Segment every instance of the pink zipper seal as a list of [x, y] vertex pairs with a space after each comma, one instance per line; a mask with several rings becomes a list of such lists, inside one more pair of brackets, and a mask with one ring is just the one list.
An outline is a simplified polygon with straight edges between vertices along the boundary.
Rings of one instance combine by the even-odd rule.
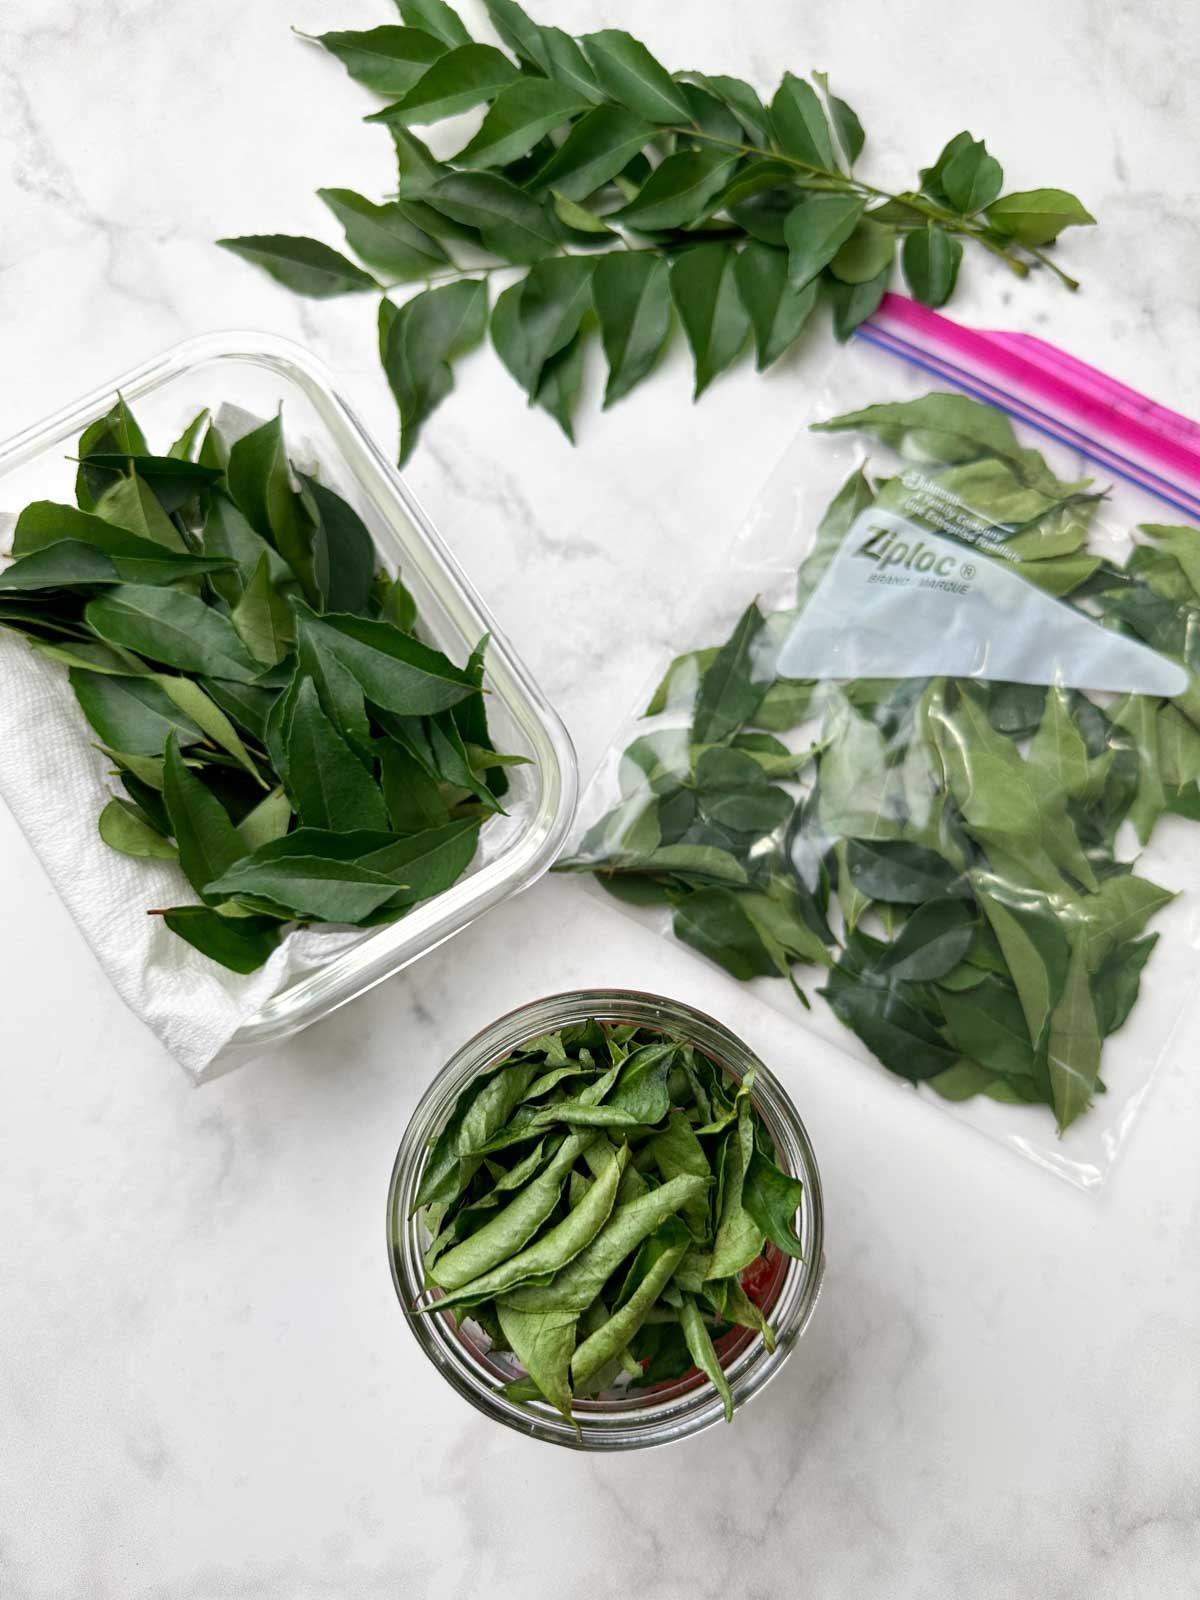
[[1155, 492], [1194, 502], [1194, 514], [1200, 514], [1200, 426], [1044, 340], [1028, 334], [971, 329], [898, 294], [888, 293], [876, 314], [857, 331], [870, 341], [941, 374], [1044, 430], [1052, 432]]

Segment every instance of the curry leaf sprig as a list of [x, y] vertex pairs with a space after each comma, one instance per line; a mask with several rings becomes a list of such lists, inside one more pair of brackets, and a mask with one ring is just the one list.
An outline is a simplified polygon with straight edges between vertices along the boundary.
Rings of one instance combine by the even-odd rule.
[[[725, 642], [675, 659], [644, 714], [660, 720], [626, 749], [620, 765], [621, 802], [591, 829], [562, 870], [591, 870], [614, 895], [637, 905], [669, 907], [675, 934], [740, 979], [792, 975], [795, 965], [823, 966], [827, 1003], [887, 1069], [955, 1101], [980, 1093], [1005, 1102], [1047, 1105], [1065, 1130], [1101, 1091], [1102, 1043], [1130, 1017], [1156, 936], [1143, 930], [1174, 895], [1140, 874], [1116, 838], [1125, 823], [1144, 847], [1164, 814], [1200, 819], [1200, 529], [1146, 523], [1123, 566], [1088, 548], [1089, 526], [1102, 497], [1087, 482], [1061, 483], [1037, 451], [1021, 447], [1004, 414], [957, 394], [929, 394], [918, 400], [869, 407], [819, 426], [867, 432], [905, 457], [904, 472], [875, 479], [856, 469], [827, 510], [801, 569], [795, 606], [766, 615], [752, 601]], [[1186, 687], [1173, 699], [1133, 693], [1097, 696], [1055, 685], [939, 678], [800, 681], [777, 676], [774, 662], [852, 526], [873, 506], [963, 542], [1081, 615], [1143, 643], [1186, 669]]]
[[528, 1040], [465, 1088], [430, 1151], [415, 1200], [430, 1238], [423, 1261], [429, 1295], [418, 1310], [473, 1320], [487, 1333], [494, 1353], [512, 1352], [527, 1374], [506, 1387], [512, 1399], [543, 1399], [572, 1420], [572, 1402], [615, 1387], [644, 1388], [677, 1379], [696, 1368], [714, 1382], [730, 1420], [734, 1404], [722, 1365], [739, 1328], [758, 1332], [772, 1349], [775, 1337], [759, 1302], [769, 1294], [783, 1255], [801, 1256], [795, 1221], [803, 1185], [780, 1168], [771, 1135], [753, 1103], [753, 1073], [737, 1083], [687, 1041], [648, 1027], [591, 1020]]
[[177, 862], [201, 903], [156, 909], [171, 930], [225, 968], [247, 974], [267, 961], [290, 923], [370, 926], [394, 920], [455, 882], [472, 862], [483, 821], [501, 809], [512, 757], [496, 753], [489, 736], [483, 693], [485, 639], [461, 668], [418, 637], [415, 601], [401, 580], [379, 570], [369, 531], [347, 500], [288, 460], [279, 416], [230, 442], [204, 411], [164, 455], [153, 455], [128, 405], [120, 400], [80, 438], [75, 506], [42, 501], [26, 506], [16, 521], [12, 564], [0, 573], [0, 626], [22, 632], [41, 655], [67, 667], [72, 690], [121, 787], [97, 819], [102, 840], [127, 856]]
[[[1062, 231], [1094, 220], [1075, 196], [1054, 187], [1003, 193], [1003, 171], [983, 142], [964, 131], [952, 138], [912, 188], [892, 194], [854, 172], [866, 139], [857, 115], [818, 72], [809, 81], [787, 72], [768, 106], [744, 80], [722, 74], [670, 73], [629, 33], [610, 28], [576, 38], [531, 19], [514, 0], [485, 0], [491, 23], [508, 51], [472, 40], [458, 15], [440, 0], [398, 0], [402, 24], [316, 36], [358, 82], [391, 101], [366, 119], [391, 131], [399, 166], [397, 192], [379, 204], [346, 187], [318, 190], [363, 266], [313, 238], [273, 234], [219, 240], [297, 293], [319, 298], [380, 290], [379, 353], [401, 416], [401, 463], [412, 453], [422, 423], [453, 387], [452, 360], [481, 341], [489, 326], [488, 280], [511, 268], [521, 275], [498, 295], [490, 314], [492, 344], [520, 386], [572, 436], [587, 337], [597, 325], [608, 365], [607, 406], [650, 374], [679, 320], [693, 354], [697, 397], [752, 341], [760, 371], [795, 344], [822, 298], [831, 305], [835, 332], [842, 340], [879, 306], [898, 258], [908, 288], [925, 305], [940, 307], [954, 292], [965, 242], [975, 244], [1019, 276], [1046, 267], [1070, 290], [1078, 285], [1047, 253]], [[488, 107], [477, 132], [449, 160], [437, 160], [411, 130], [482, 107]], [[427, 287], [397, 306], [390, 291], [420, 282]]]

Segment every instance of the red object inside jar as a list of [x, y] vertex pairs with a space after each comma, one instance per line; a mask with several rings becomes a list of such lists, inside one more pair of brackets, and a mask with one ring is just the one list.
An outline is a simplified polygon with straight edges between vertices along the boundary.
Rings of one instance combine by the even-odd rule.
[[[772, 1243], [768, 1241], [761, 1255], [738, 1275], [748, 1298], [769, 1318], [770, 1307], [774, 1304], [786, 1270], [788, 1258]], [[714, 1351], [722, 1367], [729, 1365], [756, 1336], [753, 1330], [736, 1326], [714, 1341]], [[680, 1376], [648, 1387], [643, 1393], [651, 1394], [690, 1385], [705, 1378], [698, 1368], [693, 1367]]]

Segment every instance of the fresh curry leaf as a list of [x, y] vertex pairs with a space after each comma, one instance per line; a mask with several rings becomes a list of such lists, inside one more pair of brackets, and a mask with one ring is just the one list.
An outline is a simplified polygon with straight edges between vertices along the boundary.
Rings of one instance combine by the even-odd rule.
[[206, 885], [229, 869], [246, 854], [245, 846], [219, 800], [185, 764], [181, 755], [177, 736], [173, 730], [167, 737], [164, 765], [163, 797], [178, 850], [180, 865], [193, 888], [210, 904], [224, 896], [210, 896]]
[[730, 637], [706, 669], [700, 682], [693, 725], [693, 736], [703, 742], [720, 743], [753, 715], [762, 696], [762, 686], [754, 680], [754, 646], [764, 626], [764, 617], [753, 601], [743, 613]]
[[392, 122], [405, 126], [428, 124], [463, 113], [492, 98], [519, 77], [518, 69], [506, 55], [491, 45], [469, 42], [456, 45], [433, 62], [399, 100], [370, 116], [366, 120]]
[[378, 287], [372, 276], [327, 244], [307, 237], [273, 234], [221, 239], [216, 244], [267, 272], [275, 280], [296, 293], [312, 298], [323, 299], [373, 290]]
[[360, 684], [370, 701], [401, 716], [421, 715], [444, 710], [479, 691], [464, 670], [457, 668], [440, 652], [389, 623], [345, 614], [328, 614], [310, 622], [311, 636], [341, 662]]
[[119, 853], [138, 858], [177, 859], [177, 850], [153, 824], [137, 805], [115, 797], [105, 806], [98, 819], [98, 831], [105, 844]]
[[803, 1185], [800, 1180], [790, 1177], [756, 1148], [751, 1155], [743, 1182], [742, 1204], [763, 1234], [779, 1249], [796, 1258], [803, 1259], [803, 1248], [795, 1227], [795, 1218], [803, 1199]]
[[887, 973], [892, 979], [925, 980], [940, 978], [957, 966], [966, 954], [975, 930], [975, 914], [964, 899], [948, 897], [940, 900], [929, 900], [914, 911], [875, 968], [876, 972]]
[[368, 607], [376, 564], [375, 547], [365, 524], [349, 502], [313, 477], [301, 474], [301, 480], [317, 512], [317, 522], [313, 546], [314, 577], [325, 611], [363, 613]]
[[730, 1387], [716, 1354], [710, 1335], [694, 1297], [688, 1293], [684, 1298], [680, 1317], [682, 1330], [694, 1363], [711, 1381], [721, 1397], [725, 1419], [732, 1422], [734, 1406]]
[[1059, 1130], [1064, 1130], [1086, 1109], [1095, 1090], [1100, 1064], [1101, 1034], [1088, 974], [1086, 945], [1080, 938], [1073, 945], [1062, 995], [1050, 1017], [1047, 1048], [1048, 1066]]
[[292, 474], [284, 446], [281, 416], [277, 415], [239, 439], [231, 448], [227, 473], [228, 490], [256, 532], [274, 546], [312, 600], [312, 525], [307, 510], [293, 485]]
[[402, 96], [412, 87], [430, 65], [448, 50], [447, 44], [422, 28], [382, 25], [363, 31], [332, 31], [317, 36], [318, 41], [340, 60], [352, 78], [378, 93], [391, 97]]
[[990, 225], [1024, 245], [1033, 247], [1053, 243], [1066, 227], [1094, 225], [1096, 219], [1090, 215], [1076, 197], [1065, 191], [1056, 189], [1038, 189], [1008, 194], [988, 204], [987, 217]]
[[448, 264], [449, 256], [440, 242], [413, 220], [409, 208], [400, 200], [377, 205], [353, 191], [345, 188], [326, 188], [316, 191], [344, 229], [348, 246], [371, 267], [393, 281], [403, 281], [427, 278]]
[[232, 918], [206, 906], [185, 906], [167, 909], [161, 914], [167, 927], [208, 958], [238, 974], [249, 974], [264, 965], [279, 944], [280, 926], [275, 918], [256, 916]]
[[670, 267], [670, 291], [694, 357], [696, 397], [738, 357], [750, 332], [750, 319], [737, 293], [735, 274], [736, 255], [728, 245], [718, 242], [695, 245], [675, 258]]
[[205, 898], [213, 902], [232, 898], [256, 906], [264, 904], [277, 914], [330, 923], [358, 923], [395, 896], [400, 886], [395, 879], [349, 861], [331, 861], [317, 857], [296, 855], [281, 861], [257, 862], [249, 856], [214, 877], [205, 886]]
[[286, 657], [294, 641], [294, 621], [291, 609], [272, 584], [268, 559], [265, 552], [231, 613], [230, 619], [236, 632], [253, 658], [268, 667], [276, 665]]
[[248, 652], [228, 620], [197, 597], [178, 591], [145, 585], [119, 585], [86, 606], [85, 617], [93, 632], [106, 641], [181, 671], [250, 683], [257, 678], [262, 668]]
[[499, 167], [526, 155], [545, 135], [567, 123], [574, 115], [587, 109], [589, 102], [559, 83], [543, 78], [519, 78], [502, 89], [491, 105], [478, 131], [454, 158], [457, 163], [476, 168]]
[[657, 124], [688, 123], [691, 118], [690, 108], [680, 86], [642, 43], [621, 30], [607, 29], [583, 36], [581, 41], [600, 87], [627, 109]]
[[292, 716], [288, 745], [289, 791], [302, 825], [315, 828], [362, 829], [386, 830], [388, 821], [381, 790], [322, 711], [314, 683], [308, 678], [300, 686]]
[[925, 228], [909, 232], [904, 239], [901, 254], [904, 277], [914, 297], [924, 305], [934, 308], [944, 305], [954, 292], [962, 256], [962, 245], [956, 237], [931, 221]]
[[487, 318], [487, 289], [482, 279], [455, 282], [422, 292], [396, 311], [388, 325], [383, 347], [383, 367], [399, 408], [401, 423], [401, 465], [414, 448], [422, 424], [453, 388], [452, 361], [482, 340]]
[[541, 194], [551, 190], [580, 203], [615, 178], [653, 138], [656, 129], [646, 120], [620, 106], [602, 105], [593, 108], [573, 124], [565, 140], [538, 171], [533, 181], [534, 188]]
[[806, 81], [787, 71], [771, 104], [770, 121], [781, 150], [816, 171], [827, 172], [834, 168], [833, 150], [828, 121], [816, 91]]
[[736, 158], [719, 148], [682, 149], [670, 155], [654, 169], [632, 200], [611, 215], [613, 220], [639, 232], [685, 227], [698, 221], [707, 214], [710, 204], [723, 187]]
[[1142, 973], [1158, 939], [1158, 934], [1151, 935], [1114, 947], [1091, 976], [1092, 991], [1098, 1025], [1102, 1036], [1106, 1036], [1123, 1026], [1138, 998]]
[[753, 325], [758, 370], [763, 370], [779, 358], [797, 339], [816, 307], [819, 290], [815, 280], [798, 289], [791, 282], [786, 253], [752, 240], [741, 251], [735, 265], [735, 276], [739, 293]]
[[789, 251], [788, 279], [795, 290], [802, 290], [835, 258], [857, 228], [865, 208], [865, 201], [854, 195], [816, 195], [795, 207], [789, 215], [784, 227], [784, 235]]
[[175, 730], [183, 746], [197, 743], [203, 736], [203, 730], [179, 708], [155, 678], [140, 676], [119, 676], [76, 668], [69, 672], [70, 683], [81, 708], [102, 744], [137, 755], [158, 756], [164, 753], [168, 736]]
[[668, 267], [666, 261], [650, 252], [613, 252], [602, 257], [595, 265], [592, 280], [592, 293], [609, 370], [604, 402], [606, 407], [622, 397], [652, 371], [669, 338], [671, 323], [671, 303]]

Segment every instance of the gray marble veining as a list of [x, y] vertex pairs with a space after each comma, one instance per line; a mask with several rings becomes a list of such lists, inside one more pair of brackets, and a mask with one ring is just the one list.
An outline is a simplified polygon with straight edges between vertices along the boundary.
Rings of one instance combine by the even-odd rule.
[[[467, 1596], [672, 1600], [803, 1595], [806, 1600], [1157, 1600], [1196, 1593], [1200, 1538], [1198, 1077], [1163, 1073], [1113, 1178], [1098, 1200], [1068, 1190], [789, 1026], [722, 978], [562, 880], [548, 881], [262, 1064], [194, 1092], [111, 992], [5, 814], [0, 1051], [0, 1593], [4, 1600], [454, 1600]], [[651, 986], [714, 1009], [771, 1061], [809, 1122], [827, 1186], [829, 1267], [818, 1315], [779, 1381], [734, 1424], [663, 1452], [593, 1461], [531, 1443], [477, 1418], [427, 1366], [396, 1309], [383, 1252], [383, 1199], [399, 1133], [430, 1074], [468, 1033], [533, 994], [584, 983]], [[0, 16], [0, 435], [179, 338], [214, 326], [261, 326], [301, 338], [333, 366], [381, 439], [395, 436], [367, 302], [300, 303], [210, 244], [217, 235], [260, 230], [333, 233], [312, 191], [321, 183], [388, 188], [387, 138], [361, 125], [364, 97], [334, 65], [288, 32], [389, 21], [386, 0], [165, 7], [150, 0], [9, 0]], [[1192, 7], [1182, 0], [964, 5], [957, 0], [862, 0], [852, 14], [776, 1], [647, 7], [624, 0], [546, 0], [536, 11], [572, 30], [628, 25], [672, 63], [739, 71], [767, 88], [784, 65], [827, 67], [881, 149], [872, 171], [899, 182], [964, 124], [988, 138], [1018, 187], [1057, 182], [1082, 194], [1104, 225], [1066, 247], [1086, 286], [1077, 297], [968, 262], [956, 315], [1036, 332], [1196, 415], [1200, 84]], [[654, 381], [603, 417], [593, 371], [574, 452], [486, 353], [471, 357], [411, 466], [413, 486], [569, 723], [586, 777], [649, 670], [681, 588], [701, 585], [803, 411], [805, 370], [733, 374], [693, 409], [687, 364], [677, 351]]]

